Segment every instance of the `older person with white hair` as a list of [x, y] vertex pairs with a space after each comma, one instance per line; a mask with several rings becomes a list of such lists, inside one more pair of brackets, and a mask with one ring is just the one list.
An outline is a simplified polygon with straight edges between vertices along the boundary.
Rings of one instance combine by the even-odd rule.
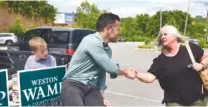
[[164, 98], [162, 102], [167, 106], [206, 106], [207, 102], [206, 98], [207, 94], [206, 90], [202, 91], [203, 90], [202, 83], [199, 73], [199, 71], [203, 69], [203, 66], [208, 64], [208, 58], [205, 54], [202, 48], [201, 48], [195, 44], [191, 43], [189, 43], [193, 53], [194, 57], [197, 62], [198, 63], [194, 63], [192, 68], [188, 67], [189, 64], [191, 64], [191, 60], [184, 44], [185, 41], [184, 36], [181, 36], [178, 30], [173, 26], [169, 25], [166, 25], [161, 28], [160, 33], [157, 39], [157, 44], [161, 49], [161, 54], [153, 60], [153, 63], [147, 73], [145, 73], [137, 72], [137, 78], [141, 81], [147, 83], [151, 83], [157, 79], [158, 79], [159, 82], [161, 87], [164, 91]]

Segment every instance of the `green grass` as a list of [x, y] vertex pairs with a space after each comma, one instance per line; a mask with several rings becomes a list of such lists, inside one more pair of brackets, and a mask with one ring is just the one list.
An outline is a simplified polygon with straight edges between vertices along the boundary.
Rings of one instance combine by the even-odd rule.
[[151, 44], [147, 45], [139, 45], [138, 48], [149, 49], [153, 48], [153, 45], [149, 45]]

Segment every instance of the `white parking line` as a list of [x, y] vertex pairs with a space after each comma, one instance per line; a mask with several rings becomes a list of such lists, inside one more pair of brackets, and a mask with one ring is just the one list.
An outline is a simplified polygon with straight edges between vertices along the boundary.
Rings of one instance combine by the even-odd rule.
[[142, 97], [140, 97], [132, 95], [122, 93], [114, 92], [107, 90], [105, 92], [116, 95], [128, 97], [139, 99], [145, 100], [158, 103], [162, 103], [161, 102], [160, 100], [156, 100]]

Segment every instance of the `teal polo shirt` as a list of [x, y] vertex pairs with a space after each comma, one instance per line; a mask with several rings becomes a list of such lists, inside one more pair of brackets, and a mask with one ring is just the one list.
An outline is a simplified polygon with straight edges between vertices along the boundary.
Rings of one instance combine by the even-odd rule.
[[90, 84], [95, 86], [99, 88], [101, 92], [103, 92], [106, 86], [105, 87], [106, 79], [106, 72], [110, 74], [110, 76], [112, 79], [117, 77], [118, 73], [120, 72], [120, 68], [118, 64], [114, 63], [111, 58], [112, 54], [112, 51], [108, 44], [105, 44], [98, 32], [97, 33], [91, 34], [83, 38], [77, 49], [72, 57], [71, 62], [70, 60], [69, 66], [63, 79], [63, 80], [67, 80], [66, 79], [78, 81], [82, 83], [87, 85]]

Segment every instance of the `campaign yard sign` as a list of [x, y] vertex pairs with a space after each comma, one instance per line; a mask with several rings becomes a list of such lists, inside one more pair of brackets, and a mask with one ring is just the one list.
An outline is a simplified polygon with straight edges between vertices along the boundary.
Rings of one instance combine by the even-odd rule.
[[7, 69], [2, 69], [4, 70], [0, 70], [0, 106], [9, 106], [9, 102], [8, 104], [9, 101], [8, 92], [7, 80], [8, 82], [8, 76]]
[[47, 104], [57, 100], [60, 100], [60, 96], [62, 79], [65, 73], [65, 69], [66, 70], [65, 66], [60, 66], [56, 67], [43, 69], [27, 70], [18, 71], [19, 83], [19, 90], [20, 106], [37, 106]]

